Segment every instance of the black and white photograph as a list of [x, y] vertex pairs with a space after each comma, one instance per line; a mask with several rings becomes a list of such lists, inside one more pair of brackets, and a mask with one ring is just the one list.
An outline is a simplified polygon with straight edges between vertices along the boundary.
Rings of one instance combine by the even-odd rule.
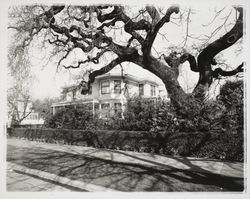
[[52, 193], [69, 194], [67, 198], [74, 194], [83, 198], [90, 192], [101, 193], [100, 197], [124, 192], [135, 193], [165, 198], [173, 195], [186, 193], [201, 197], [212, 197], [216, 193], [220, 197], [231, 194], [230, 198], [245, 198], [248, 188], [247, 167], [247, 67], [248, 63], [247, 50], [247, 3], [242, 1], [213, 0], [209, 1], [166, 1], [151, 2], [99, 1], [54, 2], [38, 1], [3, 1], [1, 11], [1, 52], [1, 85], [4, 85], [1, 94], [1, 158], [1, 189], [4, 193], [3, 198], [12, 198], [19, 194], [46, 193], [52, 198]]

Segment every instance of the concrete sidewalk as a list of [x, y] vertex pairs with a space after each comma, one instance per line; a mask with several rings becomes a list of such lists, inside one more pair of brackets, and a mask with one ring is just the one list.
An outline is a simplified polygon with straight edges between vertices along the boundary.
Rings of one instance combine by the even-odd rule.
[[47, 191], [45, 192], [54, 191], [65, 191], [69, 192], [74, 191], [84, 191], [84, 190], [73, 187], [63, 184], [55, 183], [54, 181], [50, 181], [47, 179], [42, 179], [41, 177], [37, 177], [37, 175], [32, 175], [29, 173], [19, 171], [15, 170], [15, 166], [14, 166], [10, 164], [12, 163], [8, 164], [7, 175], [7, 191], [23, 191], [28, 192]]
[[146, 153], [140, 153], [136, 152], [115, 150], [100, 149], [89, 147], [87, 147], [68, 145], [50, 144], [46, 143], [31, 141], [16, 139], [8, 139], [7, 144], [21, 147], [29, 145], [29, 147], [40, 147], [53, 150], [75, 154], [79, 154], [84, 155], [88, 157], [94, 157], [112, 161], [117, 162], [125, 163], [130, 162], [135, 164], [139, 164], [146, 165], [151, 167], [164, 168], [172, 168], [200, 172], [218, 174], [225, 176], [232, 177], [236, 177], [243, 178], [244, 174], [244, 164], [239, 162], [232, 162], [209, 159], [194, 158], [188, 157], [158, 155]]
[[64, 177], [57, 176], [53, 174], [34, 169], [32, 169], [12, 163], [8, 162], [7, 167], [8, 167], [7, 172], [7, 191], [24, 191], [28, 192], [45, 191], [76, 191], [80, 192], [95, 191], [115, 191], [117, 190], [110, 189], [92, 184], [84, 183], [80, 181], [74, 181]]

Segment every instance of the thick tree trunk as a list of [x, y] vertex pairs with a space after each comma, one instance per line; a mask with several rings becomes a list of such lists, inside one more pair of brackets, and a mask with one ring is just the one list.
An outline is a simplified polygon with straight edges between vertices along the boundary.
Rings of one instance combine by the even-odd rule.
[[151, 72], [160, 78], [164, 84], [167, 91], [172, 104], [177, 111], [181, 109], [186, 106], [187, 100], [189, 96], [190, 95], [186, 94], [180, 85], [177, 79], [178, 77], [178, 72], [176, 72], [175, 68], [171, 68], [158, 59], [155, 58], [151, 56], [147, 57], [147, 62], [145, 62], [142, 56], [138, 56], [138, 58], [132, 61], [136, 64]]

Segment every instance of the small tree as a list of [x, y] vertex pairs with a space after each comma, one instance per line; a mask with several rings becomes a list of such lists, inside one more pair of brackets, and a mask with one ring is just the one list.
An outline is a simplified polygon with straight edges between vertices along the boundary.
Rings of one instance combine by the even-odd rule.
[[8, 52], [8, 79], [7, 100], [8, 112], [8, 116], [11, 121], [11, 125], [18, 125], [26, 118], [27, 118], [32, 111], [32, 104], [31, 100], [30, 87], [32, 80], [32, 76], [30, 70], [30, 63], [27, 57], [22, 53], [24, 53], [20, 48], [16, 48], [15, 44], [9, 47]]
[[11, 122], [10, 126], [16, 125], [20, 125], [21, 122], [30, 115], [33, 109], [31, 101], [31, 98], [28, 91], [18, 85], [16, 85], [13, 87], [8, 89], [7, 94], [8, 115], [8, 116]]

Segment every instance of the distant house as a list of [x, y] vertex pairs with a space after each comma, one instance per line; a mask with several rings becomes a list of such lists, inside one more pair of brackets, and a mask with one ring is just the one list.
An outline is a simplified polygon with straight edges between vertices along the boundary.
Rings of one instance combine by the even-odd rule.
[[23, 100], [19, 99], [11, 109], [9, 107], [8, 114], [8, 126], [10, 126], [11, 122], [14, 121], [18, 122], [19, 127], [20, 126], [24, 125], [25, 126], [29, 125], [38, 126], [43, 125], [44, 121], [44, 119], [39, 116], [39, 113], [34, 111], [32, 102], [28, 100]]
[[124, 75], [107, 73], [101, 76], [95, 77], [95, 82], [91, 84], [91, 87], [88, 94], [84, 95], [81, 94], [81, 89], [78, 85], [74, 85], [68, 86], [62, 88], [62, 95], [63, 93], [62, 101], [52, 104], [52, 111], [54, 115], [58, 110], [64, 107], [68, 107], [72, 106], [80, 109], [85, 105], [88, 105], [93, 113], [94, 114], [99, 114], [100, 118], [107, 118], [115, 114], [122, 116], [122, 112], [124, 111], [124, 105], [126, 102], [128, 97], [136, 96], [140, 96], [143, 98], [149, 98], [154, 99], [158, 97], [163, 95], [165, 89], [160, 89], [160, 85], [156, 82], [151, 80], [143, 79], [127, 74]]

